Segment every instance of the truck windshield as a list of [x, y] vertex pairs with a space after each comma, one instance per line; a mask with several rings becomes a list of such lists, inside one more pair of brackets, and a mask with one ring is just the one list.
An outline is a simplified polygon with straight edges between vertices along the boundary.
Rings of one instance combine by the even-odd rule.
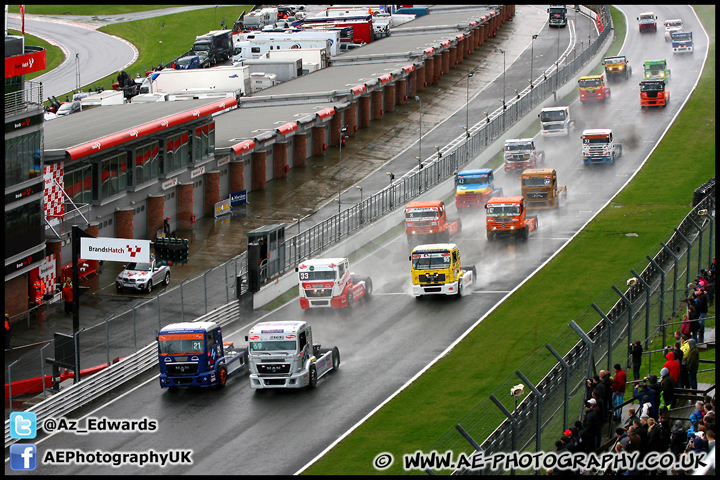
[[299, 279], [302, 281], [329, 280], [335, 280], [336, 276], [336, 271], [315, 271], [299, 272]]
[[605, 63], [608, 64], [615, 64], [622, 63], [622, 64], [626, 63], [626, 59], [623, 57], [609, 57], [605, 59]]
[[672, 40], [675, 41], [688, 41], [692, 40], [692, 34], [690, 33], [672, 33]]
[[198, 43], [194, 44], [193, 49], [193, 50], [197, 52], [200, 51], [209, 51], [210, 49], [210, 43], [206, 43], [202, 42], [204, 43]]
[[523, 177], [522, 184], [525, 186], [547, 186], [551, 184], [551, 178], [536, 177], [532, 177], [528, 178]]
[[438, 211], [434, 210], [410, 210], [406, 212], [406, 219], [411, 220], [430, 220], [438, 218]]
[[586, 144], [605, 144], [609, 143], [609, 139], [607, 137], [604, 137], [600, 138], [583, 138], [583, 143]]
[[566, 8], [556, 7], [550, 7], [549, 9], [549, 13], [554, 14], [563, 14], [567, 12]]
[[553, 121], [561, 121], [565, 120], [565, 110], [558, 110], [556, 111], [541, 111], [540, 118], [542, 122]]
[[505, 144], [505, 150], [508, 151], [520, 151], [531, 150], [532, 148], [530, 144], [526, 143], [515, 143], [513, 144]]
[[641, 92], [657, 92], [664, 91], [664, 82], [641, 82], [640, 86]]
[[197, 339], [183, 339], [181, 340], [165, 340], [159, 341], [159, 346], [160, 354], [204, 354], [204, 344], [203, 340]]
[[487, 205], [487, 216], [516, 216], [520, 214], [519, 205]]
[[682, 28], [682, 21], [678, 20], [674, 21], [666, 21], [665, 23], [665, 27], [668, 28]]
[[646, 15], [640, 15], [640, 20], [643, 21], [653, 21], [654, 19], [654, 15], [650, 14]]
[[473, 184], [484, 184], [488, 183], [488, 174], [482, 174], [480, 175], [466, 175], [458, 177], [458, 184], [464, 185]]
[[250, 352], [256, 352], [261, 351], [265, 352], [274, 351], [282, 351], [293, 352], [297, 350], [296, 345], [296, 341], [289, 340], [291, 341], [255, 341], [249, 343], [249, 348]]
[[178, 65], [189, 65], [195, 57], [184, 57], [180, 59], [177, 61]]
[[413, 254], [412, 265], [413, 269], [417, 270], [440, 269], [450, 268], [451, 258], [450, 253], [437, 253], [435, 254]]
[[581, 87], [598, 87], [602, 85], [602, 83], [601, 79], [597, 78], [592, 78], [594, 79], [581, 79], [579, 83]]

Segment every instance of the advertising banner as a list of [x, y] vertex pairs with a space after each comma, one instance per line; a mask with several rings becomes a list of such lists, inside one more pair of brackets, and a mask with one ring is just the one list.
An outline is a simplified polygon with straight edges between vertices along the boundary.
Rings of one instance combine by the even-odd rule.
[[107, 238], [81, 238], [81, 245], [80, 258], [91, 260], [149, 263], [151, 262], [151, 241], [147, 240]]

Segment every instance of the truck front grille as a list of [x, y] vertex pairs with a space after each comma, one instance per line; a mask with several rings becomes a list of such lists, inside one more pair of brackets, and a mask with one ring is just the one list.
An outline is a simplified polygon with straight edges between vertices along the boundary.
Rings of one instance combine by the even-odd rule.
[[332, 290], [330, 289], [306, 289], [305, 292], [307, 298], [316, 298], [331, 297], [332, 295]]
[[165, 365], [168, 373], [168, 374], [177, 375], [196, 375], [198, 368], [198, 363], [187, 363], [183, 364], [175, 363], [176, 364], [170, 363]]
[[257, 365], [257, 369], [259, 374], [285, 374], [289, 373], [290, 369], [290, 364], [279, 364], [275, 363], [267, 364], [261, 364], [263, 363]]
[[422, 274], [418, 277], [420, 282], [429, 283], [445, 282], [445, 274], [441, 274], [439, 273], [434, 275]]
[[546, 199], [548, 195], [547, 192], [531, 192], [527, 194], [529, 200], [530, 199]]

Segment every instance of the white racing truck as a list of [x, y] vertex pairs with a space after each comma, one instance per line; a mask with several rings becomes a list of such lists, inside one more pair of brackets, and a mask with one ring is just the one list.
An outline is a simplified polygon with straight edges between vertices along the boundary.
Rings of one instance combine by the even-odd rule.
[[537, 150], [533, 138], [524, 138], [520, 139], [507, 139], [503, 147], [504, 167], [504, 172], [519, 170], [523, 171], [529, 168], [538, 168], [536, 164], [544, 162], [544, 152]]
[[338, 308], [351, 307], [364, 296], [370, 297], [372, 292], [372, 280], [368, 277], [362, 277], [350, 272], [349, 267], [349, 262], [347, 258], [322, 258], [307, 260], [296, 267], [298, 274], [300, 305], [303, 310], [314, 308]]
[[556, 107], [549, 107], [543, 108], [539, 114], [541, 125], [541, 137], [564, 136], [568, 136], [570, 132], [575, 129], [575, 121], [570, 118], [569, 106], [558, 106]]
[[248, 343], [248, 363], [250, 374], [250, 386], [254, 389], [279, 388], [315, 388], [318, 380], [328, 372], [338, 369], [340, 364], [340, 355], [337, 347], [325, 349], [313, 343], [312, 328], [303, 321], [288, 321], [286, 322], [267, 322], [256, 324], [245, 338]]

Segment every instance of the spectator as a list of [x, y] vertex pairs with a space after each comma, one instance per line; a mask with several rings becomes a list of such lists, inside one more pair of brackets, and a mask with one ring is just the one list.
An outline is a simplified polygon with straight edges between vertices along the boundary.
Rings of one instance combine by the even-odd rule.
[[671, 452], [675, 455], [676, 460], [679, 459], [685, 448], [686, 438], [686, 433], [682, 425], [682, 420], [676, 420], [671, 430], [671, 435], [670, 448]]
[[628, 414], [629, 416], [626, 422], [624, 427], [626, 430], [632, 425], [634, 420], [638, 418], [635, 413], [636, 413], [636, 409], [632, 407], [628, 409]]
[[630, 352], [632, 356], [633, 376], [633, 380], [640, 380], [640, 370], [642, 358], [643, 348], [640, 340], [636, 340], [634, 344], [630, 346]]
[[662, 434], [660, 425], [652, 418], [647, 419], [648, 433], [648, 452], [662, 452]]
[[640, 420], [636, 419], [633, 423], [636, 432], [641, 438], [640, 449], [639, 449], [641, 453], [640, 458], [644, 458], [648, 451], [648, 437], [647, 426]]
[[661, 370], [661, 379], [662, 404], [668, 408], [673, 408], [675, 403], [674, 390], [674, 383], [672, 378], [669, 374], [669, 371], [666, 367]]
[[691, 413], [689, 419], [691, 423], [691, 426], [694, 432], [698, 431], [698, 427], [700, 419], [695, 413]]
[[626, 445], [626, 451], [632, 453], [630, 452], [640, 451], [641, 447], [642, 440], [641, 436], [637, 433], [635, 425], [631, 425], [628, 429], [628, 442]]
[[656, 375], [653, 374], [648, 376], [648, 385], [650, 389], [654, 391], [654, 395], [650, 396], [650, 401], [652, 405], [650, 416], [656, 420], [658, 419], [658, 413], [661, 402], [661, 386]]
[[670, 447], [671, 429], [669, 415], [669, 408], [664, 406], [660, 408], [659, 419], [659, 423], [661, 431], [662, 445], [661, 451], [666, 452]]
[[621, 422], [622, 409], [618, 407], [623, 403], [626, 389], [626, 374], [622, 369], [620, 364], [614, 364], [615, 375], [612, 384], [611, 391], [612, 389], [612, 404], [615, 410], [614, 411], [615, 422]]
[[705, 434], [701, 431], [697, 431], [694, 438], [688, 444], [688, 449], [690, 448], [692, 443], [692, 448], [696, 455], [700, 455], [704, 453], [708, 453], [708, 444], [705, 438]]
[[65, 311], [66, 316], [73, 313], [72, 309], [73, 303], [73, 288], [72, 283], [68, 277], [62, 289], [62, 296], [64, 301]]
[[713, 450], [715, 446], [715, 442], [714, 431], [713, 429], [707, 429], [706, 432], [707, 446], [708, 452], [712, 451]]
[[597, 408], [600, 421], [600, 426], [603, 427], [607, 420], [608, 414], [607, 406], [603, 398], [596, 389], [592, 394], [593, 398], [590, 400], [595, 400], [595, 404]]
[[681, 338], [680, 349], [682, 353], [682, 360], [679, 360], [681, 365], [681, 375], [680, 379], [682, 388], [689, 388], [689, 381], [687, 369], [686, 364], [688, 357], [690, 349], [688, 342], [689, 335], [682, 334]]
[[708, 306], [713, 306], [714, 304], [715, 281], [715, 277], [714, 270], [711, 270], [707, 272], [708, 281], [708, 285], [706, 289], [708, 297]]
[[681, 334], [686, 335], [691, 335], [690, 324], [690, 319], [689, 319], [687, 314], [684, 314], [683, 317], [680, 330]]
[[704, 416], [704, 407], [702, 402], [698, 401], [695, 405], [695, 409], [694, 413], [698, 419], [702, 419]]
[[679, 382], [680, 378], [680, 364], [676, 359], [675, 355], [672, 350], [666, 350], [666, 354], [665, 356], [667, 360], [664, 365], [664, 368], [668, 368], [669, 372], [672, 377], [676, 387], [681, 387]]
[[697, 344], [695, 340], [691, 339], [688, 342], [690, 348], [687, 361], [686, 362], [686, 366], [688, 374], [689, 386], [692, 389], [697, 390], [698, 386], [697, 381], [697, 375], [699, 368], [699, 349], [697, 348]]
[[698, 332], [700, 329], [700, 323], [699, 318], [700, 316], [698, 306], [693, 302], [689, 300], [688, 311], [688, 317], [690, 321], [690, 329], [692, 337], [698, 342]]
[[697, 342], [704, 343], [704, 339], [705, 321], [708, 311], [708, 298], [703, 288], [701, 288], [696, 296], [697, 300], [698, 309], [699, 317], [699, 328], [697, 334], [693, 335], [693, 339]]
[[596, 403], [595, 399], [592, 398], [586, 402], [586, 409], [583, 427], [585, 432], [585, 436], [582, 440], [585, 445], [586, 453], [590, 453], [595, 451], [597, 447], [596, 440], [600, 430], [600, 420], [598, 416], [598, 413], [595, 407]]
[[626, 430], [622, 428], [618, 427], [616, 430], [616, 442], [613, 448], [614, 452], [618, 453], [626, 451], [627, 445], [629, 441], [629, 436]]

